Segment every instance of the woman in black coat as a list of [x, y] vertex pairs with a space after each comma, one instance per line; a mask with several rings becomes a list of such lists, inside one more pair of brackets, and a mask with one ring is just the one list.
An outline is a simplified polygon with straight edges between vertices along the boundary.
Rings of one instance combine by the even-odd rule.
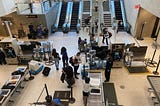
[[63, 66], [64, 68], [67, 63], [68, 65], [68, 60], [67, 49], [64, 47], [61, 48], [61, 52], [62, 58]]
[[0, 52], [0, 64], [6, 64], [5, 55], [1, 49]]
[[110, 58], [109, 57], [106, 63], [105, 76], [106, 80], [104, 81], [107, 82], [111, 79], [110, 78], [111, 69], [113, 65], [113, 60]]
[[66, 83], [67, 81], [68, 87], [69, 89], [75, 82], [73, 75], [73, 68], [67, 64], [65, 65], [67, 66], [62, 68], [62, 71], [61, 80], [63, 84], [65, 79]]

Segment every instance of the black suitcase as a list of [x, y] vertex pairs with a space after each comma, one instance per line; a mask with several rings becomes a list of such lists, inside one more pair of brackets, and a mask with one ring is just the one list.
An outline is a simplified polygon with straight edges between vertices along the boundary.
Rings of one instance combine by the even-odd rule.
[[47, 67], [45, 67], [42, 73], [44, 76], [48, 76], [50, 72], [51, 68]]
[[32, 35], [30, 34], [26, 35], [28, 36], [28, 39], [32, 39]]

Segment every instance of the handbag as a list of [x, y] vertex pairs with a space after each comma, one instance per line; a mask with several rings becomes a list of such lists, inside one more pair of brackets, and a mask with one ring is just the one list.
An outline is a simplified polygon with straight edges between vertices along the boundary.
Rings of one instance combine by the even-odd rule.
[[58, 57], [59, 60], [62, 60], [60, 59], [62, 58]]

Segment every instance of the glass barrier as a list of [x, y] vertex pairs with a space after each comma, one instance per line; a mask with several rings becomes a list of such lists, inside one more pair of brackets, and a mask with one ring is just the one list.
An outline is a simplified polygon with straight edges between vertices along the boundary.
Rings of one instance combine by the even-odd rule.
[[23, 0], [20, 0], [16, 2], [17, 6], [18, 14], [42, 14], [48, 11], [49, 11], [49, 10], [54, 4], [55, 3], [54, 0], [34, 0], [31, 2], [27, 2]]

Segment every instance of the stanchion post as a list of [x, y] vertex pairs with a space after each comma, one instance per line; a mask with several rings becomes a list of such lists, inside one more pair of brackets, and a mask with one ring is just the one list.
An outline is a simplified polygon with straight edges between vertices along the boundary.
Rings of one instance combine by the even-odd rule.
[[156, 71], [153, 71], [153, 74], [158, 75], [159, 74], [158, 70], [160, 62], [160, 57], [159, 55], [159, 59], [156, 69]]
[[29, 76], [29, 80], [33, 80], [34, 79], [34, 75], [33, 77], [32, 75], [29, 71], [30, 78]]
[[147, 65], [147, 66], [154, 67], [158, 66], [157, 65], [157, 62], [153, 60], [156, 52], [157, 50], [158, 49], [159, 49], [157, 42], [157, 37], [155, 40], [155, 43], [152, 44], [153, 48], [155, 49], [153, 55], [152, 54], [152, 59], [150, 60], [151, 59], [147, 60], [147, 63], [146, 61]]
[[84, 74], [83, 73], [82, 79], [85, 79], [86, 75], [85, 67], [85, 63], [83, 66], [83, 70]]
[[69, 100], [69, 101], [71, 104], [75, 103], [75, 98], [73, 96], [73, 87], [71, 85], [71, 96]]
[[144, 22], [141, 27], [140, 35], [137, 37], [137, 40], [144, 40], [142, 36], [143, 30], [146, 23], [147, 22]]

